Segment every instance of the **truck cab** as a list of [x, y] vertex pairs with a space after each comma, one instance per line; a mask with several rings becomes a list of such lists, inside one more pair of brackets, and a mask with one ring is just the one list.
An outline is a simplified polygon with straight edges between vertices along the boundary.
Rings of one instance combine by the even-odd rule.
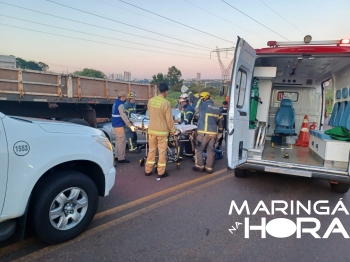
[[[228, 91], [229, 105], [227, 128], [228, 132], [227, 149], [228, 167], [235, 170], [236, 177], [245, 177], [248, 170], [261, 171], [329, 180], [332, 189], [337, 192], [346, 193], [350, 187], [349, 162], [350, 142], [332, 138], [325, 130], [340, 127], [350, 130], [350, 98], [349, 94], [350, 78], [350, 43], [349, 39], [329, 41], [312, 41], [312, 36], [306, 36], [302, 42], [284, 42], [268, 41], [268, 48], [256, 49], [252, 48], [244, 39], [238, 37], [231, 80], [231, 86]], [[325, 121], [326, 101], [326, 93], [333, 94], [333, 99], [331, 117]]]

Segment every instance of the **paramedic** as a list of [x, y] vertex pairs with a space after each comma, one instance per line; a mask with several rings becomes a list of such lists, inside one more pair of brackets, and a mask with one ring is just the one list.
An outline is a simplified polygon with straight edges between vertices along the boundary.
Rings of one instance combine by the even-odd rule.
[[181, 110], [181, 103], [179, 102], [180, 98], [180, 96], [177, 100], [177, 102], [175, 106], [175, 109], [177, 109]]
[[[191, 105], [189, 105], [188, 99], [182, 98], [180, 98], [180, 102], [182, 107], [181, 122], [181, 123], [185, 125], [189, 125], [192, 124], [193, 114], [194, 116], [194, 110]], [[186, 156], [192, 157], [193, 155], [192, 145], [191, 141], [183, 141], [185, 142], [180, 142], [180, 157], [182, 158], [184, 155], [184, 150]], [[189, 140], [189, 136], [184, 134], [180, 135], [180, 140]]]
[[[228, 103], [227, 101], [223, 101], [222, 106], [221, 108], [220, 106], [220, 111], [224, 119], [224, 126], [223, 135], [225, 134], [225, 143], [226, 141], [226, 132], [227, 116]], [[220, 148], [222, 144], [223, 138], [223, 136], [221, 136], [222, 137], [218, 140], [218, 144], [216, 149], [220, 149]]]
[[[125, 129], [126, 138], [128, 142], [129, 148], [129, 152], [132, 153], [140, 153], [141, 151], [137, 146], [137, 136], [136, 132], [133, 132], [130, 128], [126, 126]], [[128, 99], [124, 104], [125, 113], [130, 120], [132, 114], [136, 114], [136, 109], [135, 100], [136, 94], [133, 92], [129, 92], [127, 96], [127, 100]]]
[[188, 99], [188, 95], [185, 93], [181, 94], [178, 98], [177, 103], [175, 107], [177, 109], [181, 110], [182, 108], [182, 106], [180, 100], [180, 99], [184, 98], [182, 99]]
[[150, 120], [148, 128], [149, 140], [149, 151], [146, 162], [145, 167], [145, 175], [147, 176], [151, 175], [155, 162], [156, 152], [158, 147], [158, 169], [157, 167], [158, 175], [158, 180], [169, 175], [165, 172], [166, 166], [166, 152], [168, 144], [168, 138], [169, 132], [177, 135], [174, 124], [170, 102], [166, 99], [168, 92], [169, 88], [167, 84], [161, 83], [158, 88], [161, 95], [151, 98], [148, 102], [148, 112]]
[[127, 116], [124, 111], [124, 104], [127, 95], [126, 92], [119, 92], [118, 94], [118, 98], [113, 105], [112, 110], [112, 126], [114, 130], [116, 137], [115, 153], [115, 157], [118, 161], [118, 163], [130, 163], [130, 161], [125, 159], [125, 155], [126, 141], [124, 127], [126, 126], [130, 128], [132, 132], [135, 132], [135, 127], [131, 125], [129, 121]]
[[[200, 107], [200, 117], [197, 132], [195, 154], [195, 165], [192, 170], [201, 172], [206, 171], [211, 174], [214, 163], [215, 159], [215, 145], [217, 138], [222, 136], [224, 125], [224, 119], [220, 112], [220, 109], [214, 105], [213, 100], [210, 98], [210, 94], [207, 92], [201, 92], [202, 100], [202, 104]], [[206, 165], [204, 167], [203, 152], [205, 149], [207, 153]]]
[[[200, 109], [201, 104], [202, 106], [202, 100], [201, 95], [195, 94], [193, 94], [192, 90], [191, 92], [187, 86], [183, 85], [181, 88], [181, 92], [182, 92], [188, 95], [189, 99], [190, 100], [195, 111], [195, 112], [193, 120], [193, 124], [198, 124], [198, 121], [200, 117], [199, 115]], [[208, 93], [206, 92], [203, 92], [200, 94], [204, 93]]]

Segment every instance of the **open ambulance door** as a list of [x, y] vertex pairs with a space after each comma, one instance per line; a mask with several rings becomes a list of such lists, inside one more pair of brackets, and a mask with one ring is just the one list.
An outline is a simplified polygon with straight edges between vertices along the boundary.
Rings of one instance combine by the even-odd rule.
[[227, 149], [228, 167], [233, 169], [247, 161], [247, 146], [249, 130], [249, 121], [250, 99], [251, 86], [256, 54], [255, 50], [242, 38], [238, 37], [238, 40], [235, 51], [235, 58], [231, 80], [231, 87], [229, 95], [229, 105], [227, 130], [228, 134], [227, 143]]

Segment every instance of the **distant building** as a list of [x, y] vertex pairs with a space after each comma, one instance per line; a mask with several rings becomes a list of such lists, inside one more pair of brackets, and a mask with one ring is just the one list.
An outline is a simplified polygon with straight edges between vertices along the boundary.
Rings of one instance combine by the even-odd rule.
[[124, 80], [123, 74], [116, 74], [116, 80]]
[[15, 68], [16, 68], [16, 58], [14, 56], [10, 56], [0, 55], [0, 67]]
[[201, 73], [197, 73], [196, 81], [199, 82], [201, 79]]
[[130, 72], [126, 72], [125, 70], [124, 75], [124, 81], [131, 81], [131, 73]]

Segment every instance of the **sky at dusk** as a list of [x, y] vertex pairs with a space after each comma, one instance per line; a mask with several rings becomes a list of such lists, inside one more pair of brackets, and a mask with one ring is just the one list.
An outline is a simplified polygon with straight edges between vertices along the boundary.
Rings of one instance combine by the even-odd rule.
[[[51, 71], [70, 72], [84, 68], [92, 68], [100, 70], [106, 74], [131, 72], [132, 78], [149, 79], [158, 72], [167, 73], [168, 67], [175, 66], [181, 70], [184, 79], [195, 78], [197, 73], [201, 73], [201, 79], [221, 78], [221, 71], [214, 52], [210, 60], [210, 52], [217, 47], [222, 48], [235, 47], [238, 35], [255, 48], [265, 47], [268, 40], [287, 41], [301, 41], [305, 35], [310, 34], [314, 40], [332, 40], [350, 37], [350, 26], [348, 20], [350, 5], [350, 0], [327, 1], [323, 0], [296, 0], [292, 1], [260, 0], [224, 0], [233, 7], [220, 0], [122, 0], [0, 0], [0, 54], [11, 55], [29, 60], [40, 61], [49, 65]], [[222, 54], [224, 63], [228, 64], [233, 54]], [[239, 12], [240, 11], [256, 20], [256, 22]], [[136, 8], [136, 6], [155, 13], [155, 14]]]

